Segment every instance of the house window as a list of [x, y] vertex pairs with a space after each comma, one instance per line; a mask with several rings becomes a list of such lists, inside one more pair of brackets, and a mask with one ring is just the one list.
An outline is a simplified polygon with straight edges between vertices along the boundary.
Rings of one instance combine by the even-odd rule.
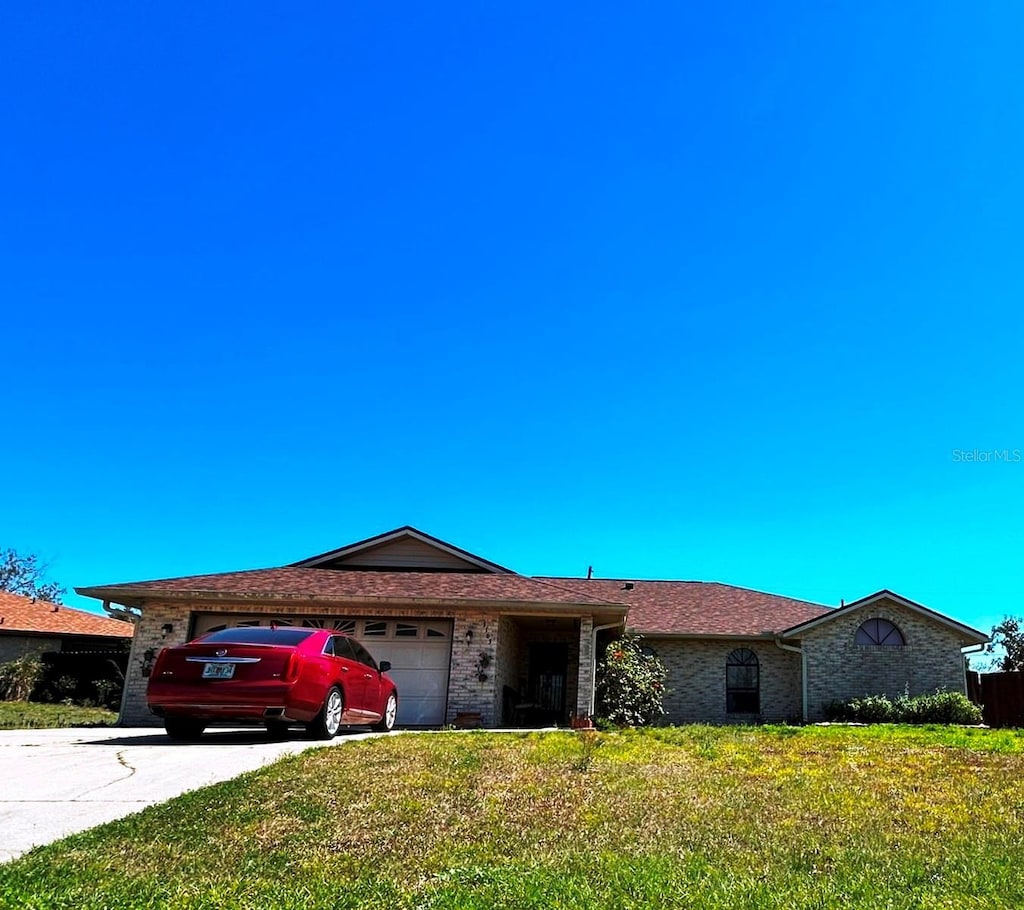
[[726, 675], [727, 713], [759, 713], [759, 662], [754, 652], [746, 648], [732, 650], [727, 659], [726, 666]]
[[898, 627], [888, 620], [880, 618], [872, 618], [863, 623], [857, 630], [855, 637], [855, 645], [900, 647], [905, 645], [905, 639]]

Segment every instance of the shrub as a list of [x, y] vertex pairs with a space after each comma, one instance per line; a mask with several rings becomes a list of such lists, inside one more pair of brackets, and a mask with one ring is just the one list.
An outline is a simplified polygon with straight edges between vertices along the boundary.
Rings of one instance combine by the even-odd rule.
[[627, 636], [609, 644], [597, 669], [596, 690], [599, 716], [619, 726], [634, 726], [649, 725], [665, 713], [662, 702], [666, 693], [665, 685], [666, 669], [657, 656], [641, 647], [639, 636]]
[[99, 679], [93, 681], [93, 686], [96, 691], [96, 700], [99, 705], [112, 709], [117, 709], [120, 703], [123, 685], [122, 682], [110, 679]]
[[44, 664], [37, 655], [29, 654], [0, 665], [0, 699], [11, 701], [28, 701], [41, 683], [44, 672]]
[[845, 722], [925, 724], [929, 723], [974, 725], [982, 722], [982, 710], [962, 693], [937, 691], [933, 693], [911, 697], [905, 693], [892, 700], [884, 695], [873, 695], [842, 702], [834, 701], [824, 706], [824, 712], [828, 720]]

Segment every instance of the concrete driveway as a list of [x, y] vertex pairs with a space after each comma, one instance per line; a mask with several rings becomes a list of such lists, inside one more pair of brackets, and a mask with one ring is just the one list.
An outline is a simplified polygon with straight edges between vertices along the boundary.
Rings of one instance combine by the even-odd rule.
[[158, 728], [72, 728], [52, 730], [0, 731], [0, 862], [7, 861], [35, 847], [137, 811], [190, 790], [231, 778], [291, 754], [326, 745], [337, 746], [353, 740], [389, 734], [345, 733], [328, 743], [307, 739], [296, 729], [291, 740], [270, 742], [262, 730], [213, 729], [195, 743], [174, 743]]

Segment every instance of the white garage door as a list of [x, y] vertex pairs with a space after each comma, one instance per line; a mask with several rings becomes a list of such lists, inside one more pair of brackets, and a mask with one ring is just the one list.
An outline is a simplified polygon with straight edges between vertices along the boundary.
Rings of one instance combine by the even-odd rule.
[[280, 617], [222, 613], [196, 615], [193, 636], [228, 626], [248, 626], [276, 624], [335, 629], [351, 635], [363, 644], [378, 661], [387, 660], [393, 665], [388, 674], [395, 682], [399, 695], [399, 709], [397, 723], [404, 726], [436, 726], [444, 723], [450, 662], [452, 624], [450, 620], [383, 619], [343, 619], [336, 617]]

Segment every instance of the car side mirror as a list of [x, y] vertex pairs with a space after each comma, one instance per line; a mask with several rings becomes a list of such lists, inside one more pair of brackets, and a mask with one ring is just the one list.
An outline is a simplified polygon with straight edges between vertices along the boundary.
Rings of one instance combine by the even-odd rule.
[[379, 664], [379, 671], [382, 673], [388, 672], [392, 666], [391, 662], [386, 660], [382, 660]]

